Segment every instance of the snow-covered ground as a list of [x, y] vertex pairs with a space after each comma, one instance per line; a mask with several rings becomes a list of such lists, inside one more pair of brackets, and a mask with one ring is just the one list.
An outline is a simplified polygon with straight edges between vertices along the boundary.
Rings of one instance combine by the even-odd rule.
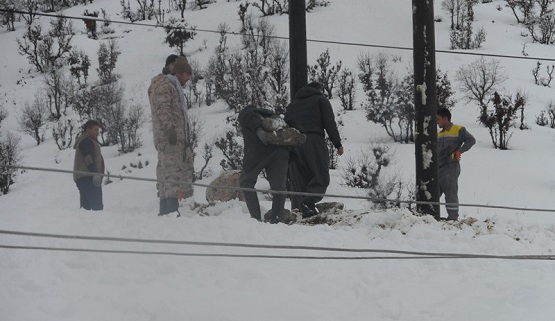
[[[19, 175], [9, 194], [0, 196], [0, 246], [69, 248], [135, 252], [167, 252], [163, 255], [147, 254], [82, 252], [0, 248], [0, 320], [12, 321], [43, 320], [445, 320], [551, 320], [555, 298], [555, 267], [550, 260], [522, 260], [471, 258], [413, 258], [391, 253], [354, 253], [293, 247], [305, 247], [493, 255], [552, 255], [555, 248], [555, 213], [465, 207], [461, 208], [462, 223], [446, 223], [412, 215], [408, 210], [374, 211], [366, 201], [336, 198], [325, 199], [344, 202], [346, 209], [336, 225], [269, 225], [250, 219], [245, 203], [234, 201], [209, 207], [201, 215], [189, 204], [204, 203], [205, 188], [195, 186], [195, 195], [182, 206], [183, 217], [158, 217], [155, 185], [151, 182], [119, 180], [104, 186], [104, 212], [79, 211], [78, 193], [70, 175], [50, 172], [27, 171]], [[522, 88], [529, 96], [526, 121], [531, 130], [514, 130], [509, 152], [493, 149], [487, 130], [476, 123], [477, 107], [460, 99], [453, 110], [453, 121], [466, 127], [479, 141], [463, 158], [460, 182], [460, 202], [473, 204], [555, 209], [553, 197], [555, 182], [553, 130], [535, 125], [535, 118], [552, 98], [553, 89], [534, 85], [531, 71], [537, 61], [499, 58], [509, 79], [505, 84], [508, 94]], [[332, 0], [330, 5], [307, 14], [308, 38], [405, 47], [412, 47], [411, 0]], [[163, 42], [163, 29], [113, 24], [122, 54], [116, 66], [127, 89], [127, 97], [144, 105], [149, 114], [146, 92], [151, 77], [159, 72], [170, 49]], [[17, 51], [15, 39], [23, 35], [23, 24], [17, 24], [15, 33], [0, 29], [0, 100], [11, 116], [1, 124], [3, 133], [15, 130], [18, 106], [31, 99], [41, 85], [40, 77]], [[526, 53], [532, 57], [553, 57], [553, 46], [531, 44], [502, 0], [476, 6], [476, 25], [485, 27], [488, 37], [479, 52], [520, 56], [526, 41]], [[144, 144], [140, 151], [119, 157], [116, 147], [102, 148], [108, 170], [114, 174], [154, 178], [156, 158], [148, 121], [142, 133]], [[342, 114], [345, 151], [339, 167], [374, 141], [389, 141], [381, 127], [368, 123], [360, 109]], [[73, 164], [73, 150], [58, 152], [51, 138], [37, 147], [29, 136], [22, 136], [23, 165], [69, 170]], [[361, 52], [383, 52], [401, 57], [398, 68], [410, 68], [412, 52], [309, 42], [309, 63], [328, 47], [334, 61], [343, 60], [343, 66], [355, 71], [357, 58]], [[186, 11], [189, 23], [201, 29], [215, 30], [220, 22], [226, 21], [234, 31], [238, 29], [237, 2], [220, 0], [203, 11]], [[227, 109], [221, 102], [199, 110], [206, 124], [203, 139], [208, 142], [223, 131]], [[203, 242], [203, 245], [150, 243], [54, 238], [3, 234], [10, 231], [80, 236]], [[217, 41], [218, 34], [200, 32], [187, 46], [188, 56], [205, 66]], [[409, 181], [414, 179], [414, 145], [395, 145], [395, 162], [391, 171]], [[453, 84], [457, 68], [479, 57], [441, 53], [437, 55], [437, 66], [448, 73]], [[436, 26], [437, 49], [449, 50], [448, 18], [436, 0], [436, 15], [444, 18]], [[87, 52], [92, 59], [90, 82], [94, 80], [98, 42], [80, 34], [75, 37], [75, 46]], [[344, 187], [340, 169], [332, 172], [331, 194], [363, 195], [363, 192]], [[88, 11], [105, 8], [114, 20], [121, 20], [119, 1], [95, 0]], [[287, 15], [268, 18], [280, 36], [287, 36]], [[210, 242], [285, 246], [289, 249], [211, 246]], [[199, 182], [208, 184], [220, 170], [218, 156], [209, 163], [214, 175]], [[65, 10], [66, 15], [82, 15], [83, 6]], [[356, 257], [360, 259], [323, 259], [327, 257]], [[259, 256], [286, 256], [290, 258], [255, 258]], [[262, 200], [263, 209], [270, 209], [270, 202]], [[148, 165], [140, 169], [129, 166], [140, 163]], [[333, 100], [334, 107], [340, 110], [339, 100]], [[257, 187], [268, 187], [262, 178]], [[75, 24], [81, 32], [84, 28], [78, 20]], [[230, 43], [240, 40], [230, 35]]]

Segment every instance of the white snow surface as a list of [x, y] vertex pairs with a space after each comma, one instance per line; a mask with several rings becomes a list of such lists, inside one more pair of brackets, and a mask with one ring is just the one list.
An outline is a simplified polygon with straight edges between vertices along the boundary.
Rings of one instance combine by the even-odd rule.
[[[492, 255], [553, 255], [555, 235], [555, 213], [469, 207], [461, 207], [462, 223], [447, 223], [413, 215], [407, 210], [373, 211], [367, 201], [329, 197], [324, 201], [342, 201], [346, 208], [339, 223], [328, 225], [270, 225], [250, 219], [245, 204], [235, 200], [209, 207], [205, 216], [190, 208], [193, 201], [204, 203], [205, 188], [196, 186], [194, 196], [182, 203], [182, 218], [159, 217], [155, 183], [117, 179], [103, 187], [105, 210], [97, 213], [79, 210], [78, 192], [70, 175], [50, 172], [26, 171], [18, 175], [9, 193], [0, 197], [0, 321], [62, 320], [219, 320], [223, 321], [242, 320], [552, 320], [555, 297], [555, 266], [553, 261], [463, 258], [399, 258], [407, 256], [383, 253], [349, 253], [336, 251], [234, 247], [49, 238], [6, 234], [2, 231], [138, 239], [385, 250]], [[508, 152], [493, 149], [487, 130], [476, 123], [477, 107], [459, 97], [453, 112], [453, 122], [463, 125], [477, 138], [477, 145], [463, 155], [459, 197], [461, 203], [554, 209], [554, 130], [537, 126], [534, 119], [553, 97], [553, 89], [534, 85], [531, 71], [537, 61], [499, 58], [509, 78], [505, 85], [508, 94], [521, 89], [529, 95], [525, 119], [531, 130], [514, 129]], [[411, 0], [331, 0], [329, 7], [320, 7], [307, 15], [308, 38], [393, 46], [412, 47]], [[147, 114], [151, 114], [146, 93], [151, 77], [160, 72], [166, 56], [172, 51], [163, 42], [163, 29], [112, 23], [122, 53], [116, 67], [127, 90], [127, 98], [143, 105]], [[390, 172], [414, 183], [414, 145], [393, 144], [381, 128], [366, 121], [361, 105], [364, 95], [359, 90], [356, 110], [342, 114], [345, 153], [337, 170], [332, 170], [329, 194], [364, 195], [363, 191], [345, 187], [340, 171], [347, 158], [355, 156], [377, 140], [391, 145], [397, 153]], [[17, 109], [42, 87], [40, 75], [17, 52], [15, 39], [23, 35], [24, 25], [17, 22], [15, 33], [0, 29], [0, 100], [11, 115], [2, 123], [2, 133], [17, 131]], [[476, 5], [475, 25], [484, 27], [488, 35], [482, 48], [474, 52], [521, 56], [524, 42], [530, 57], [553, 57], [554, 47], [531, 43], [502, 0]], [[156, 158], [149, 121], [142, 130], [143, 147], [137, 152], [119, 156], [116, 146], [101, 149], [110, 173], [155, 179]], [[38, 147], [29, 136], [22, 135], [23, 165], [72, 170], [73, 150], [58, 151], [50, 135]], [[411, 68], [412, 52], [309, 42], [309, 64], [328, 47], [334, 61], [342, 60], [343, 66], [355, 71], [358, 54], [383, 52], [399, 58], [396, 69]], [[185, 11], [190, 25], [215, 31], [221, 21], [238, 31], [238, 2], [219, 0], [204, 10]], [[224, 132], [227, 107], [221, 102], [199, 110], [205, 123], [204, 143]], [[205, 67], [217, 42], [218, 34], [201, 32], [186, 47], [188, 57]], [[89, 82], [96, 81], [96, 52], [100, 41], [87, 38], [81, 21], [73, 21], [80, 33], [74, 37], [75, 46], [89, 53], [92, 63]], [[448, 73], [453, 86], [457, 68], [479, 58], [475, 56], [438, 53], [437, 66]], [[81, 15], [84, 10], [106, 9], [114, 20], [121, 20], [119, 0], [95, 0], [92, 4], [64, 10], [66, 15]], [[448, 17], [436, 0], [435, 15], [444, 19], [436, 24], [436, 49], [449, 50]], [[326, 259], [183, 256], [170, 253], [316, 257], [383, 257], [357, 260]], [[168, 252], [164, 255], [16, 249], [5, 246], [65, 248], [117, 251]], [[287, 36], [287, 15], [268, 18], [280, 36]], [[207, 184], [220, 172], [220, 153], [209, 163], [213, 174], [199, 182]], [[269, 210], [270, 202], [261, 197], [262, 210]], [[237, 47], [239, 39], [230, 35], [228, 40]], [[261, 178], [257, 187], [268, 188], [268, 184]], [[333, 100], [334, 109], [341, 110], [338, 98]], [[141, 161], [143, 169], [129, 167]], [[198, 156], [196, 167], [203, 164]]]

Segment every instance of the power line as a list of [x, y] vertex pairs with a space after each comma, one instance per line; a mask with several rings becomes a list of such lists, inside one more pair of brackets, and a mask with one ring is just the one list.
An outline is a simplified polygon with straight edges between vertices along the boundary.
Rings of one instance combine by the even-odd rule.
[[[162, 180], [150, 178], [137, 177], [121, 175], [94, 173], [94, 175], [106, 177], [110, 178], [114, 178], [153, 182], [160, 182], [176, 184], [183, 184], [208, 188], [235, 190], [276, 194], [327, 197], [349, 199], [367, 200], [376, 203], [380, 203], [387, 202], [397, 204], [415, 204], [438, 205], [455, 205], [463, 207], [483, 208], [534, 212], [540, 212], [555, 213], [555, 209], [517, 207], [487, 204], [489, 205], [466, 203], [452, 203], [424, 201], [411, 200], [391, 199], [379, 198], [340, 194], [324, 194], [289, 191], [263, 190], [252, 188], [246, 188], [234, 186], [213, 185], [191, 182], [168, 180]], [[0, 164], [0, 168], [4, 167], [14, 169], [31, 170], [70, 174], [80, 174], [91, 175], [91, 172], [78, 171], [35, 167]]]
[[198, 246], [219, 247], [246, 248], [268, 249], [289, 250], [323, 251], [336, 252], [361, 253], [373, 253], [394, 254], [424, 256], [463, 256], [463, 254], [449, 253], [438, 253], [394, 250], [376, 249], [361, 249], [345, 248], [327, 247], [305, 246], [283, 245], [270, 245], [260, 244], [238, 243], [211, 242], [189, 241], [166, 240], [154, 239], [121, 238], [115, 237], [99, 237], [89, 236], [67, 235], [27, 232], [3, 230], [0, 230], [0, 234], [22, 236], [48, 238], [97, 241], [112, 242], [141, 243], [151, 244], [182, 245]]
[[[33, 250], [52, 251], [75, 252], [96, 253], [119, 254], [159, 255], [168, 256], [202, 257], [225, 258], [246, 258], [269, 259], [283, 259], [306, 260], [379, 260], [394, 259], [398, 260], [409, 259], [437, 259], [444, 258], [435, 256], [429, 257], [417, 256], [419, 257], [399, 256], [388, 256], [346, 257], [320, 256], [301, 256], [287, 255], [241, 254], [236, 254], [216, 253], [212, 254], [208, 253], [195, 253], [173, 252], [140, 251], [122, 250], [105, 250], [95, 249], [73, 248], [40, 247], [32, 246], [20, 246], [0, 245], [0, 248], [18, 250]], [[458, 258], [456, 257], [446, 257], [449, 258]], [[544, 260], [548, 260], [546, 257]]]
[[[106, 19], [96, 17], [82, 16], [68, 16], [61, 14], [39, 13], [31, 13], [27, 11], [0, 9], [0, 12], [23, 14], [33, 14], [37, 16], [42, 16], [56, 18], [63, 18], [75, 20], [90, 20], [99, 22], [103, 22], [138, 26], [156, 28], [163, 28], [167, 26], [159, 24], [151, 24], [138, 22], [122, 21]], [[486, 53], [480, 53], [464, 51], [441, 50], [435, 49], [436, 53], [447, 54], [462, 55], [479, 56], [497, 58], [517, 59], [528, 60], [537, 60], [555, 62], [555, 58], [540, 57], [522, 56], [509, 55]], [[409, 51], [413, 51], [412, 47], [397, 46], [352, 42], [316, 39], [307, 39], [307, 42], [328, 44], [374, 48]], [[217, 30], [205, 29], [192, 27], [190, 28], [180, 28], [187, 30], [208, 33], [215, 33], [220, 34], [221, 32]], [[267, 38], [282, 40], [289, 40], [290, 37], [270, 35], [266, 35]], [[244, 36], [249, 34], [237, 32], [229, 31], [225, 33], [227, 34], [238, 36]]]
[[211, 253], [169, 252], [171, 251], [145, 251], [123, 250], [90, 249], [82, 248], [73, 248], [28, 246], [6, 245], [0, 245], [0, 248], [16, 250], [30, 250], [53, 251], [94, 253], [117, 254], [161, 255], [166, 256], [206, 257], [221, 258], [245, 258], [268, 259], [282, 259], [305, 260], [411, 260], [434, 259], [490, 259], [509, 260], [530, 261], [534, 260], [549, 261], [555, 260], [555, 256], [551, 255], [524, 255], [520, 256], [482, 255], [460, 255], [438, 256], [313, 256], [291, 255], [243, 254]]

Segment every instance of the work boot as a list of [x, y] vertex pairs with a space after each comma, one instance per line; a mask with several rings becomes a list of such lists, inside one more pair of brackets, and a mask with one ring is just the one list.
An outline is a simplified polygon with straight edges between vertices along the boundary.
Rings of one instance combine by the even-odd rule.
[[164, 199], [160, 198], [160, 207], [158, 216], [163, 216], [168, 214], [169, 212], [168, 213], [167, 199]]
[[168, 198], [167, 201], [167, 210], [169, 215], [169, 213], [178, 212], [177, 217], [179, 217], [181, 216], [178, 210], [179, 206], [179, 202], [177, 198]]
[[320, 214], [319, 213], [314, 204], [311, 204], [303, 202], [299, 207], [299, 209], [301, 213], [303, 218], [306, 218], [314, 216], [318, 214]]

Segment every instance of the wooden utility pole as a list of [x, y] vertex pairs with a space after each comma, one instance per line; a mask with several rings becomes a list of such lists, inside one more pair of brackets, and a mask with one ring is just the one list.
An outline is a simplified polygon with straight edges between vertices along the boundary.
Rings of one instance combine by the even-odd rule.
[[[412, 0], [413, 10], [413, 41], [414, 73], [416, 124], [415, 155], [416, 163], [416, 201], [439, 202], [439, 189], [437, 159], [437, 125], [436, 118], [437, 102], [434, 25], [433, 0]], [[438, 219], [440, 214], [439, 205], [417, 204], [418, 212], [431, 215]]]
[[306, 13], [305, 0], [289, 0], [289, 34], [290, 66], [290, 96], [292, 100], [297, 91], [301, 88], [307, 85], [307, 55], [306, 32]]

